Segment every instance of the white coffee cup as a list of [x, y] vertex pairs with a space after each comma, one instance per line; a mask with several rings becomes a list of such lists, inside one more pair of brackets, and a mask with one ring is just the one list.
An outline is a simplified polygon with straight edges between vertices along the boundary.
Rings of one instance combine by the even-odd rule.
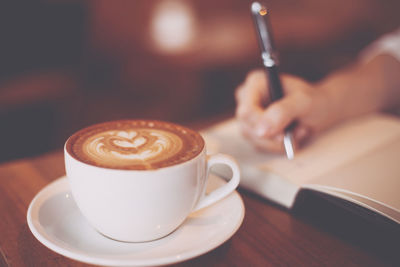
[[[92, 226], [105, 236], [116, 240], [130, 242], [140, 242], [153, 240], [161, 238], [171, 233], [181, 225], [190, 213], [208, 206], [224, 198], [236, 189], [240, 180], [240, 173], [237, 163], [230, 156], [219, 154], [208, 156], [205, 147], [198, 155], [190, 160], [167, 167], [151, 170], [130, 170], [103, 168], [82, 162], [70, 155], [68, 151], [64, 148], [66, 171], [73, 196], [80, 210]], [[231, 168], [233, 175], [228, 183], [208, 194], [205, 193], [207, 182], [211, 167], [216, 164], [225, 164]]]

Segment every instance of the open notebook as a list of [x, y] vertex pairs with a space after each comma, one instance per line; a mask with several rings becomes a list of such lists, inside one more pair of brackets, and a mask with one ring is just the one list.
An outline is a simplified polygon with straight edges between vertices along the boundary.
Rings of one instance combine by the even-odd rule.
[[[308, 143], [306, 147], [296, 153], [294, 160], [290, 161], [283, 156], [258, 151], [241, 136], [237, 123], [234, 119], [223, 122], [202, 132], [205, 139], [209, 153], [220, 152], [229, 154], [235, 157], [241, 167], [242, 175], [241, 186], [260, 195], [288, 208], [292, 207], [300, 190], [309, 189], [351, 202], [380, 214], [391, 220], [400, 224], [400, 119], [392, 116], [381, 114], [374, 114], [349, 121], [327, 131]], [[230, 176], [229, 169], [218, 165], [213, 171], [222, 176]]]

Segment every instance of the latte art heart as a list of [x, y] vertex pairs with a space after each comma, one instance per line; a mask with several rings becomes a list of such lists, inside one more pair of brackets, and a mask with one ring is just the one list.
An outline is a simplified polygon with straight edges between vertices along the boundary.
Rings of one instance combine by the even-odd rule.
[[198, 155], [204, 149], [204, 142], [201, 136], [196, 132], [182, 126], [166, 122], [139, 120], [121, 121], [110, 122], [94, 125], [79, 131], [69, 138], [66, 144], [67, 151], [75, 158], [86, 163], [101, 167], [121, 169], [133, 169], [140, 170], [161, 168], [184, 162]]
[[115, 166], [119, 165], [136, 164], [151, 165], [152, 162], [162, 160], [173, 157], [175, 155], [182, 149], [182, 141], [180, 137], [173, 133], [154, 129], [140, 129], [136, 130], [112, 131], [101, 132], [87, 139], [84, 143], [82, 149], [90, 157], [102, 164], [111, 164]]

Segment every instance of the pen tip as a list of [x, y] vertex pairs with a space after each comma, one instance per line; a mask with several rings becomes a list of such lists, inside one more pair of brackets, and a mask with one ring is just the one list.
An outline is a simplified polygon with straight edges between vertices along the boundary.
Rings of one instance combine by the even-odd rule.
[[288, 133], [285, 133], [283, 142], [284, 144], [285, 151], [288, 159], [291, 160], [295, 159], [294, 158], [294, 151], [293, 138], [291, 133], [290, 132], [286, 132]]

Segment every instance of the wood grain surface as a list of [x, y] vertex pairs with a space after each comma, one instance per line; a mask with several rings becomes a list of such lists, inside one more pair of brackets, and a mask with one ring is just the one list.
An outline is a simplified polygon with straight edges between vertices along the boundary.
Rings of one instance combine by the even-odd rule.
[[[188, 261], [177, 264], [177, 266], [400, 266], [400, 237], [398, 228], [389, 228], [371, 223], [367, 220], [355, 216], [323, 199], [314, 197], [307, 197], [292, 211], [288, 211], [246, 191], [239, 190], [245, 204], [246, 210], [244, 222], [236, 234], [229, 240], [211, 252]], [[58, 151], [35, 158], [10, 162], [0, 165], [0, 266], [88, 266], [55, 253], [44, 246], [31, 234], [26, 221], [26, 214], [29, 203], [39, 190], [52, 181], [65, 174], [62, 151]]]

